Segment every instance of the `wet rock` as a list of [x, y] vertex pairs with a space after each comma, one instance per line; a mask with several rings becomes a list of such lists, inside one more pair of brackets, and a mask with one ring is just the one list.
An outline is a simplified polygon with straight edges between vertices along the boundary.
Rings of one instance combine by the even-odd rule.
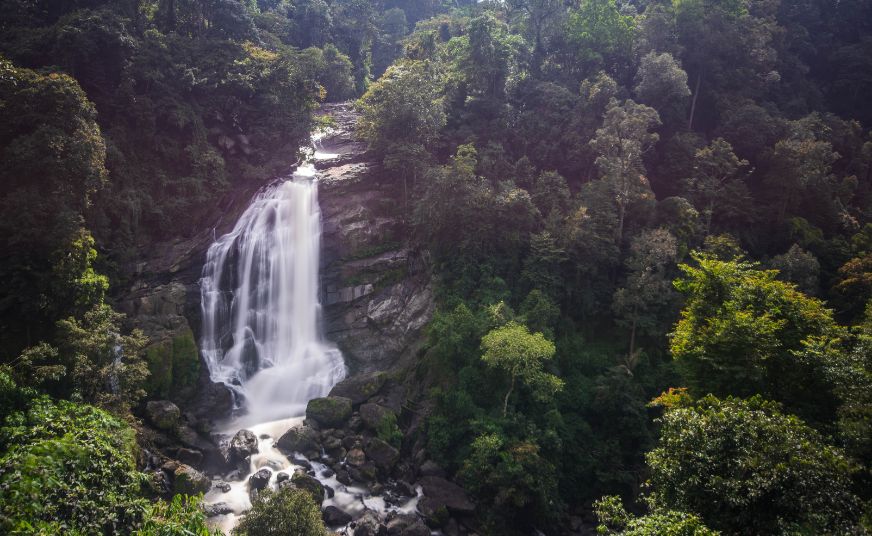
[[391, 471], [399, 458], [399, 451], [388, 443], [374, 436], [367, 444], [365, 452], [367, 456], [373, 460], [378, 468], [388, 473]]
[[174, 482], [173, 487], [174, 493], [179, 494], [195, 495], [208, 492], [212, 484], [210, 479], [202, 473], [191, 467], [181, 463], [174, 471]]
[[258, 440], [255, 434], [248, 430], [239, 430], [233, 437], [230, 442], [229, 452], [232, 462], [237, 462], [244, 461], [251, 455], [259, 452], [258, 444]]
[[355, 448], [348, 452], [346, 459], [346, 463], [352, 466], [359, 466], [364, 464], [366, 460], [366, 456], [363, 450], [358, 448]]
[[324, 488], [326, 495], [328, 499], [333, 498], [335, 495], [335, 490], [330, 486], [325, 484]]
[[255, 490], [260, 490], [265, 488], [268, 484], [272, 474], [270, 470], [266, 469], [261, 469], [249, 477], [249, 483], [250, 489]]
[[321, 473], [321, 476], [325, 478], [329, 478], [335, 475], [335, 471], [329, 468], [325, 468]]
[[291, 481], [296, 488], [301, 489], [309, 493], [312, 497], [316, 504], [320, 505], [323, 501], [324, 497], [324, 488], [318, 480], [311, 476], [301, 471], [297, 471], [291, 478]]
[[232, 486], [228, 483], [223, 481], [218, 481], [213, 484], [213, 487], [219, 490], [224, 493], [226, 493], [230, 491]]
[[446, 476], [444, 470], [437, 464], [431, 460], [427, 460], [420, 466], [419, 472], [421, 476], [432, 476], [444, 478]]
[[386, 525], [388, 536], [430, 536], [430, 530], [417, 516], [410, 514], [396, 514], [389, 516]]
[[417, 494], [415, 489], [412, 485], [405, 481], [399, 479], [394, 485], [394, 491], [399, 495], [405, 497], [415, 497]]
[[346, 525], [351, 522], [352, 516], [335, 506], [331, 505], [326, 507], [322, 513], [322, 517], [325, 524], [329, 527], [338, 527]]
[[308, 457], [316, 457], [319, 453], [319, 448], [317, 440], [317, 432], [310, 427], [304, 425], [292, 428], [282, 435], [276, 443], [276, 447], [287, 454], [298, 452]]
[[157, 401], [149, 401], [146, 406], [146, 413], [149, 420], [155, 427], [161, 430], [174, 430], [179, 424], [181, 413], [179, 409], [173, 402], [163, 400]]
[[214, 517], [220, 515], [224, 515], [229, 514], [233, 512], [232, 508], [226, 503], [222, 502], [211, 504], [203, 504], [202, 508], [206, 517]]
[[290, 475], [287, 474], [289, 473], [283, 472], [278, 472], [276, 476], [276, 481], [277, 483], [281, 483], [290, 479]]
[[344, 469], [336, 470], [336, 477], [337, 481], [347, 486], [351, 485], [352, 481], [350, 475], [348, 471]]
[[371, 403], [366, 403], [360, 406], [360, 417], [364, 425], [371, 430], [377, 430], [384, 420], [392, 417], [396, 420], [396, 415], [389, 409], [379, 405]]
[[354, 405], [361, 404], [377, 394], [378, 394], [387, 379], [387, 374], [383, 372], [375, 372], [346, 379], [334, 386], [330, 393], [331, 396], [340, 396], [350, 399]]
[[172, 485], [165, 471], [161, 470], [156, 470], [151, 472], [146, 483], [149, 491], [153, 496], [167, 496], [171, 494], [172, 489]]
[[182, 463], [193, 466], [199, 466], [203, 461], [203, 454], [201, 451], [187, 448], [179, 448], [176, 454], [176, 458]]
[[296, 465], [300, 466], [306, 470], [311, 470], [312, 466], [310, 462], [304, 458], [296, 456], [292, 458], [292, 462]]
[[354, 529], [354, 536], [383, 536], [387, 534], [387, 528], [381, 523], [376, 515], [371, 511], [367, 511], [361, 518], [357, 520]]
[[327, 397], [314, 399], [309, 402], [306, 409], [306, 418], [311, 419], [323, 426], [332, 427], [337, 427], [342, 425], [351, 417], [352, 411], [352, 401], [348, 398], [337, 396], [329, 396]]
[[425, 476], [420, 479], [419, 482], [423, 489], [423, 493], [428, 500], [437, 508], [443, 506], [452, 512], [464, 514], [473, 512], [475, 507], [463, 488], [443, 478], [435, 476]]

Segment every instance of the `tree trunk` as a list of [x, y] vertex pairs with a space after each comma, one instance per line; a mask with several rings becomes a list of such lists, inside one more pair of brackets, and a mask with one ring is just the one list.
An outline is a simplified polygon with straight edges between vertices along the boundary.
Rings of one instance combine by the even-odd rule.
[[631, 326], [631, 330], [629, 347], [628, 360], [628, 369], [635, 352], [636, 338], [636, 331], [637, 321], [634, 312], [634, 317]]
[[691, 131], [693, 123], [696, 107], [701, 81], [702, 71], [698, 72], [693, 93], [692, 101], [688, 124], [688, 131]]
[[503, 418], [505, 418], [507, 414], [507, 407], [510, 396], [513, 392], [515, 381], [515, 375], [512, 375], [510, 388], [506, 394], [504, 399], [503, 414]]
[[618, 210], [618, 214], [619, 218], [618, 222], [618, 226], [616, 234], [616, 238], [619, 248], [622, 242], [625, 217], [626, 209], [626, 204], [622, 203], [619, 203]]

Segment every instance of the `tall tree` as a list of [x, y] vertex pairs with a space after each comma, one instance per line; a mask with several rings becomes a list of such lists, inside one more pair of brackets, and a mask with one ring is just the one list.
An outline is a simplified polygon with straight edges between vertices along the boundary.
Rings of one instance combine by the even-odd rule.
[[623, 240], [627, 209], [637, 200], [653, 197], [645, 172], [643, 156], [660, 137], [650, 130], [660, 125], [659, 115], [653, 108], [628, 100], [621, 104], [614, 98], [606, 111], [602, 127], [596, 131], [596, 136], [590, 143], [599, 155], [596, 162], [602, 178], [612, 195], [617, 209], [618, 220], [615, 235], [616, 242], [620, 244]]

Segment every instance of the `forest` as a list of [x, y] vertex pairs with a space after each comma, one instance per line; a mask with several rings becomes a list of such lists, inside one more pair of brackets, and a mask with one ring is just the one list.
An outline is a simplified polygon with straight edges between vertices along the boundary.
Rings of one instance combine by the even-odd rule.
[[[355, 133], [381, 185], [396, 196], [385, 204], [401, 230], [389, 239], [426, 259], [434, 310], [401, 373], [421, 426], [386, 418], [373, 433], [396, 450], [398, 462], [425, 473], [417, 452], [475, 503], [473, 512], [419, 510], [430, 534], [459, 535], [860, 535], [872, 532], [872, 79], [872, 0], [0, 0], [0, 521], [0, 534], [219, 535], [202, 500], [206, 489], [175, 468], [175, 491], [162, 488], [151, 468], [147, 404], [196, 387], [205, 370], [195, 337], [173, 341], [173, 355], [187, 357], [158, 379], [148, 332], [120, 307], [151, 251], [213, 228], [236, 197], [245, 199], [296, 164], [313, 131], [333, 125], [324, 104], [353, 102]], [[333, 533], [319, 502], [298, 485], [252, 494], [251, 507], [232, 534], [312, 536]], [[391, 526], [389, 518], [377, 530], [360, 521], [336, 532], [358, 536], [423, 534]]]

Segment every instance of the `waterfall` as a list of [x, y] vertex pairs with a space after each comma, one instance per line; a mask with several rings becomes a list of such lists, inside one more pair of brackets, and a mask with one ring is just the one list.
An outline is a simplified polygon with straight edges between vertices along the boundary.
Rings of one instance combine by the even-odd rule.
[[303, 164], [286, 180], [270, 185], [259, 193], [231, 231], [217, 239], [209, 248], [201, 280], [201, 302], [203, 318], [201, 349], [213, 380], [228, 385], [235, 393], [237, 406], [246, 411], [245, 420], [253, 422], [264, 422], [303, 414], [309, 399], [324, 396], [346, 373], [341, 353], [323, 339], [321, 327], [321, 305], [319, 297], [319, 263], [321, 224], [315, 168], [310, 164]]

